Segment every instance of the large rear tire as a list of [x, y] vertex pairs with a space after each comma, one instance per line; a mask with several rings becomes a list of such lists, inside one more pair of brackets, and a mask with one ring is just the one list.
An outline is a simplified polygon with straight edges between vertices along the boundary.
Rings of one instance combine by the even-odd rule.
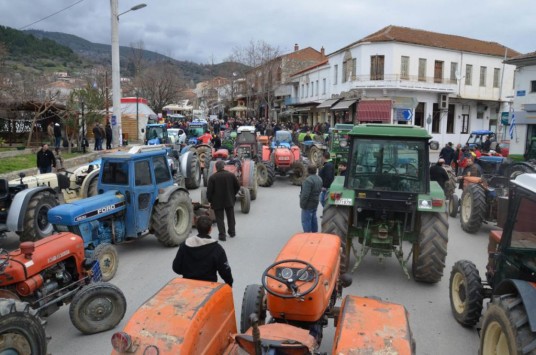
[[241, 212], [245, 214], [249, 213], [250, 209], [251, 202], [251, 198], [249, 189], [245, 187], [241, 187], [241, 193], [240, 191], [241, 199], [240, 201], [241, 205]]
[[334, 234], [340, 237], [342, 250], [341, 255], [341, 274], [348, 270], [349, 256], [350, 248], [347, 248], [346, 242], [349, 228], [352, 208], [326, 204], [323, 212], [321, 228], [322, 233], [327, 233]]
[[445, 184], [445, 195], [448, 201], [455, 192], [456, 187], [457, 183], [457, 178], [451, 166], [445, 165], [443, 165], [443, 167], [447, 173], [449, 179]]
[[50, 191], [44, 191], [36, 194], [31, 198], [27, 206], [25, 213], [23, 225], [23, 231], [19, 234], [21, 242], [28, 241], [37, 241], [53, 233], [53, 225], [48, 220], [47, 214], [50, 209], [58, 205], [59, 203], [56, 197]]
[[35, 354], [42, 355], [47, 354], [47, 341], [45, 331], [40, 319], [27, 303], [9, 299], [2, 299], [0, 302], [0, 354]]
[[185, 180], [185, 187], [190, 190], [196, 189], [200, 187], [201, 181], [201, 177], [200, 170], [201, 172], [199, 161], [197, 155], [190, 152], [187, 163], [187, 169], [189, 170], [184, 172]]
[[448, 235], [448, 222], [446, 213], [437, 213], [430, 212], [426, 213], [420, 213], [421, 227], [418, 240], [413, 246], [413, 256], [412, 271], [415, 280], [419, 282], [432, 283], [436, 283], [440, 281], [442, 277], [447, 253]]
[[151, 223], [155, 235], [159, 242], [168, 247], [173, 247], [177, 246], [185, 240], [189, 235], [192, 228], [192, 223], [194, 214], [191, 200], [187, 192], [180, 190], [176, 190], [169, 198], [167, 202], [159, 202], [154, 206], [151, 218]]
[[464, 231], [468, 233], [476, 233], [480, 228], [485, 218], [486, 210], [486, 196], [483, 187], [477, 184], [470, 184], [465, 187], [462, 196], [461, 201], [460, 216], [461, 226]]
[[97, 282], [99, 283], [93, 283], [83, 288], [75, 294], [69, 308], [69, 315], [74, 326], [80, 331], [85, 334], [93, 334], [109, 330], [116, 326], [124, 317], [126, 310], [126, 300], [124, 295], [118, 287], [109, 283]]
[[112, 245], [108, 243], [103, 243], [98, 245], [95, 249], [93, 253], [93, 259], [98, 261], [101, 272], [101, 281], [108, 281], [112, 279], [115, 275], [117, 271], [118, 267], [118, 256], [116, 248]]
[[254, 284], [246, 286], [243, 298], [240, 319], [240, 332], [244, 333], [251, 327], [250, 316], [253, 313], [257, 314], [259, 321], [259, 325], [265, 324], [267, 315], [266, 297], [264, 288], [261, 285]]
[[479, 354], [483, 355], [494, 354], [508, 355], [521, 354], [533, 354], [536, 350], [536, 334], [531, 331], [525, 307], [520, 297], [513, 295], [495, 296], [483, 316]]
[[307, 176], [307, 169], [304, 163], [300, 161], [295, 161], [291, 166], [292, 173], [291, 177], [291, 181], [293, 185], [301, 186], [303, 182]]
[[483, 296], [483, 288], [478, 270], [473, 262], [465, 260], [455, 262], [450, 275], [449, 290], [451, 310], [456, 320], [462, 325], [466, 327], [471, 327], [477, 324], [482, 312]]

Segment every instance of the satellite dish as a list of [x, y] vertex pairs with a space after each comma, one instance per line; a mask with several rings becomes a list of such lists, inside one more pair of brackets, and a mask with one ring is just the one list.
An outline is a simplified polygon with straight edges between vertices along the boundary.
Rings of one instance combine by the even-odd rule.
[[462, 77], [462, 75], [460, 71], [458, 69], [455, 73], [455, 76], [457, 80], [460, 80]]

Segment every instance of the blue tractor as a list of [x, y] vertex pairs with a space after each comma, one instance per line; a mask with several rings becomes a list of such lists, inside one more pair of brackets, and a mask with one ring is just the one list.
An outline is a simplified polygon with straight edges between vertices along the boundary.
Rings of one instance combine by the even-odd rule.
[[118, 255], [113, 245], [138, 238], [150, 233], [154, 234], [160, 243], [168, 247], [176, 247], [189, 236], [192, 227], [193, 215], [193, 204], [185, 187], [174, 184], [167, 158], [167, 149], [163, 147], [146, 147], [139, 147], [139, 152], [119, 153], [103, 156], [97, 187], [98, 195], [49, 209], [48, 218], [58, 232], [71, 232], [83, 238], [87, 257], [98, 260], [101, 267], [103, 280], [108, 281], [115, 275], [118, 265]]
[[153, 124], [147, 124], [146, 128], [146, 132], [145, 145], [153, 145], [166, 144], [170, 143], [170, 138], [168, 137], [167, 126], [166, 124]]

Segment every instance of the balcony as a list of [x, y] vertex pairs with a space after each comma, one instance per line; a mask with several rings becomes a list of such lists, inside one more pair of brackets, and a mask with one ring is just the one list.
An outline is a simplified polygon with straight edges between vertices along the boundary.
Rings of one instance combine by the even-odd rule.
[[386, 74], [384, 75], [376, 75], [372, 76], [368, 75], [358, 75], [352, 78], [349, 82], [353, 88], [364, 89], [372, 89], [377, 88], [384, 89], [396, 89], [422, 91], [431, 91], [449, 93], [455, 93], [457, 89], [457, 81], [445, 78], [425, 77], [421, 77], [409, 75], [404, 76], [399, 74]]

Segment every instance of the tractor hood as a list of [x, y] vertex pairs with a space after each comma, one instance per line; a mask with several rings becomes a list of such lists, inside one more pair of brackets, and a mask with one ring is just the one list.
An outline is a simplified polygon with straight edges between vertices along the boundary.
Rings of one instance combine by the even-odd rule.
[[64, 204], [53, 208], [48, 211], [48, 220], [53, 224], [71, 226], [80, 224], [82, 222], [93, 221], [116, 213], [125, 209], [126, 205], [124, 196], [118, 190], [112, 190], [102, 194], [81, 200], [68, 204]]
[[[22, 179], [22, 183], [30, 187], [41, 186], [46, 186], [54, 188], [58, 185], [58, 178], [56, 173], [47, 173], [31, 176], [27, 176]], [[21, 179], [17, 178], [9, 181], [9, 186], [15, 187], [21, 184]]]

